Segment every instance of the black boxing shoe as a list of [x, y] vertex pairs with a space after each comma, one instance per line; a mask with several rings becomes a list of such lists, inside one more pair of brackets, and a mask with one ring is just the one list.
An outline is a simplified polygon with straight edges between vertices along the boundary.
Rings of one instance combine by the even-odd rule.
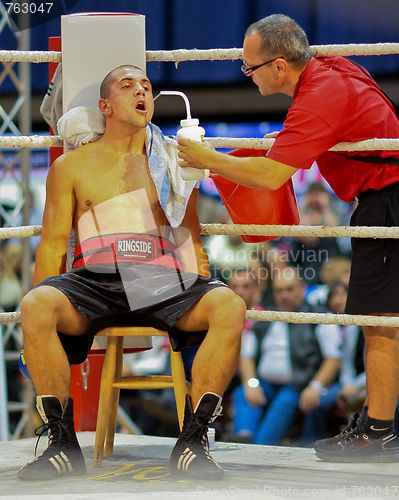
[[357, 422], [359, 418], [362, 419], [362, 416], [357, 413], [353, 413], [345, 427], [342, 429], [340, 433], [333, 437], [329, 438], [322, 439], [317, 441], [313, 444], [315, 451], [319, 448], [323, 449], [327, 446], [331, 446], [331, 445], [340, 441], [347, 435], [356, 428]]
[[356, 427], [350, 431], [341, 436], [339, 435], [333, 438], [323, 440], [316, 442], [314, 447], [317, 457], [323, 460], [333, 462], [351, 462], [355, 463], [364, 462], [394, 462], [399, 461], [399, 439], [394, 430], [379, 438], [373, 438], [367, 432], [364, 426], [364, 420], [358, 419]]
[[38, 396], [36, 405], [39, 413], [45, 423], [34, 432], [39, 436], [38, 441], [42, 434], [48, 430], [48, 447], [43, 454], [24, 466], [18, 471], [17, 476], [20, 480], [31, 481], [49, 480], [67, 476], [85, 474], [86, 470], [84, 459], [78, 442], [74, 428], [73, 415], [73, 400], [68, 397], [64, 410], [58, 398], [54, 396]]
[[193, 412], [189, 397], [186, 398], [185, 414], [184, 419], [183, 428], [172, 451], [169, 462], [169, 469], [172, 474], [184, 476], [190, 478], [208, 480], [219, 480], [223, 478], [224, 471], [214, 460], [209, 452], [209, 446], [207, 434], [208, 425], [216, 419], [220, 414], [222, 410], [221, 404], [222, 398], [214, 393], [204, 393]]

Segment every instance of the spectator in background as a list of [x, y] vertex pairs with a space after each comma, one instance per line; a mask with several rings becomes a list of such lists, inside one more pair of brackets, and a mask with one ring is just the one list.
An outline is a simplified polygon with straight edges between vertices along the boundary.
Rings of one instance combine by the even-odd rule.
[[[121, 396], [121, 403], [129, 415], [144, 434], [159, 436], [169, 436], [173, 437], [177, 436], [179, 432], [177, 414], [174, 392], [172, 388], [166, 389], [131, 391], [122, 391]], [[159, 336], [152, 337], [152, 348], [147, 350], [131, 354], [124, 355], [123, 364], [123, 376], [138, 375], [142, 376], [151, 375], [170, 375], [170, 356], [169, 341], [165, 337]]]
[[[289, 324], [275, 321], [271, 323], [259, 322], [243, 337], [240, 364], [242, 385], [235, 390], [233, 399], [234, 417], [234, 435], [236, 440], [264, 444], [280, 445], [289, 432], [299, 409], [307, 413], [318, 407], [322, 391], [334, 381], [338, 372], [340, 361], [340, 340], [338, 328], [334, 325]], [[273, 277], [272, 286], [275, 305], [281, 311], [299, 311], [308, 312], [314, 309], [304, 301], [305, 285], [293, 268], [287, 268]]]
[[[364, 371], [364, 339], [360, 327], [356, 325], [336, 325], [339, 329], [342, 343], [342, 356], [338, 382], [325, 389], [321, 394], [319, 407], [307, 415], [304, 420], [303, 439], [307, 444], [312, 444], [315, 440], [323, 438], [325, 434], [328, 414], [337, 405], [347, 412], [361, 409], [365, 399], [365, 393], [366, 375]], [[332, 313], [344, 314], [347, 295], [347, 284], [337, 281], [329, 284], [328, 288], [327, 307]], [[345, 260], [337, 260], [337, 272], [334, 272], [334, 267], [331, 263], [325, 270], [325, 276], [328, 280], [341, 275], [340, 271], [346, 271], [347, 267]]]
[[[297, 237], [292, 240], [289, 254], [290, 258], [289, 261], [290, 265], [297, 267], [302, 278], [309, 285], [316, 285], [322, 282], [320, 274], [322, 265], [333, 257], [342, 256], [343, 252], [339, 245], [337, 238], [321, 238], [313, 237]], [[321, 183], [314, 183], [309, 186], [308, 190], [303, 197], [303, 204], [301, 210], [301, 224], [309, 226], [330, 225], [338, 225], [338, 219], [333, 211], [331, 203], [332, 196]]]
[[[228, 284], [230, 288], [243, 298], [247, 306], [247, 309], [255, 309], [260, 300], [263, 285], [259, 277], [259, 272], [262, 268], [257, 266], [257, 261], [255, 260], [251, 262], [251, 266], [247, 268], [240, 268], [232, 269]], [[247, 321], [243, 330], [250, 328], [251, 323]], [[262, 309], [259, 306], [258, 309]]]
[[[365, 399], [366, 375], [364, 369], [364, 339], [360, 327], [356, 325], [340, 325], [341, 335], [343, 341], [342, 356], [342, 361], [339, 379], [341, 386], [338, 396], [338, 401], [341, 407], [348, 411], [360, 411]], [[332, 312], [341, 314], [344, 313], [347, 295], [347, 284], [339, 282], [330, 285], [327, 303], [329, 308]]]
[[0, 306], [5, 311], [15, 311], [21, 301], [23, 294], [23, 290], [20, 281], [22, 258], [22, 246], [18, 243], [7, 241], [3, 246], [0, 258], [1, 267], [0, 278]]
[[333, 197], [322, 182], [312, 182], [308, 187], [302, 198], [302, 209], [303, 213], [311, 212], [314, 219], [314, 225], [324, 225], [335, 226], [339, 225], [340, 217], [336, 205], [333, 205]]
[[[240, 268], [247, 268], [252, 259], [257, 257], [257, 247], [255, 243], [244, 243], [239, 235], [210, 235], [204, 242], [204, 246], [208, 255], [212, 274], [221, 279], [227, 283], [231, 273], [231, 269]], [[225, 217], [221, 222], [225, 224], [233, 223], [227, 213]]]
[[306, 300], [313, 305], [318, 304], [327, 305], [327, 299], [331, 286], [337, 283], [342, 283], [348, 286], [351, 266], [351, 261], [346, 257], [334, 257], [326, 261], [322, 264], [320, 272], [321, 284], [308, 290], [306, 296]]
[[[305, 417], [303, 439], [309, 444], [317, 439], [324, 438], [328, 412], [337, 406], [343, 410], [346, 415], [355, 412], [349, 419], [347, 427], [343, 429], [342, 433], [346, 433], [355, 427], [366, 396], [366, 375], [364, 369], [364, 339], [360, 327], [356, 325], [339, 325], [342, 342], [342, 351], [341, 366], [339, 376], [339, 382], [329, 387], [322, 396], [323, 404]], [[344, 313], [347, 295], [347, 284], [342, 282], [330, 283], [327, 301], [328, 308], [334, 313], [340, 314]]]
[[[2, 243], [2, 251], [0, 255], [0, 307], [2, 311], [11, 312], [17, 310], [23, 295], [23, 289], [21, 283], [22, 248], [20, 244], [8, 240]], [[11, 359], [6, 363], [7, 381], [7, 392], [9, 401], [21, 401], [22, 381], [17, 359]], [[19, 351], [22, 343], [22, 338], [19, 342], [13, 335], [9, 335], [4, 347], [5, 351]], [[10, 426], [12, 430], [18, 422], [19, 415], [14, 412], [10, 416]], [[3, 341], [0, 334], [0, 342]]]

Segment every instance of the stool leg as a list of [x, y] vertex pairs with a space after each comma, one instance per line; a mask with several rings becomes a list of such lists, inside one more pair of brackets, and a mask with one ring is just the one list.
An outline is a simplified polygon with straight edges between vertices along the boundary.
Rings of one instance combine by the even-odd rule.
[[181, 430], [183, 426], [186, 395], [187, 391], [184, 367], [181, 355], [181, 353], [173, 351], [172, 347], [170, 348], [171, 354], [171, 373], [173, 381], [173, 385], [175, 396], [177, 411], [180, 430]]
[[102, 373], [97, 421], [93, 460], [95, 466], [101, 465], [102, 461], [103, 453], [107, 422], [109, 417], [109, 412], [112, 389], [112, 385], [115, 377], [118, 337], [109, 337]]
[[[106, 431], [106, 435], [104, 456], [108, 457], [112, 456], [113, 452], [114, 439], [116, 424], [119, 401], [120, 389], [114, 388], [112, 390]], [[122, 374], [123, 358], [123, 341], [124, 337], [117, 337], [116, 365], [115, 374], [115, 378], [120, 378]]]

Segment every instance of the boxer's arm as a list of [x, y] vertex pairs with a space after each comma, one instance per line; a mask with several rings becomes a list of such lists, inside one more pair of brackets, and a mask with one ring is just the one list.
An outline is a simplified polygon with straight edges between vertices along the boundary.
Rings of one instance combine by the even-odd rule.
[[209, 263], [207, 255], [200, 238], [200, 226], [198, 218], [197, 209], [198, 189], [194, 189], [187, 205], [185, 216], [179, 228], [174, 231], [174, 236], [176, 243], [179, 248], [179, 253], [184, 265], [183, 269], [188, 271], [197, 273], [204, 276], [209, 276]]
[[252, 157], [234, 157], [220, 153], [209, 147], [198, 142], [191, 141], [187, 139], [179, 139], [179, 165], [183, 167], [206, 168], [244, 186], [273, 190], [277, 189], [287, 182], [298, 169], [268, 158]]
[[71, 229], [76, 202], [73, 185], [73, 169], [69, 159], [63, 156], [54, 162], [49, 171], [46, 184], [46, 202], [43, 216], [41, 240], [38, 246], [36, 253], [35, 268], [33, 281], [35, 285], [39, 283], [48, 277], [57, 275], [62, 271], [66, 253], [67, 242]]

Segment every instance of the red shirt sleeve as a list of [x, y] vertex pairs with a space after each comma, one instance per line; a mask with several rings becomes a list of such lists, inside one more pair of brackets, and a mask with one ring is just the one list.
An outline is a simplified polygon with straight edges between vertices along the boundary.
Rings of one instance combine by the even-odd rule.
[[334, 131], [328, 123], [317, 113], [312, 110], [312, 106], [307, 107], [305, 102], [291, 108], [284, 123], [284, 128], [277, 137], [268, 155], [269, 158], [295, 168], [299, 168], [308, 169], [319, 156], [324, 153], [338, 142]]

